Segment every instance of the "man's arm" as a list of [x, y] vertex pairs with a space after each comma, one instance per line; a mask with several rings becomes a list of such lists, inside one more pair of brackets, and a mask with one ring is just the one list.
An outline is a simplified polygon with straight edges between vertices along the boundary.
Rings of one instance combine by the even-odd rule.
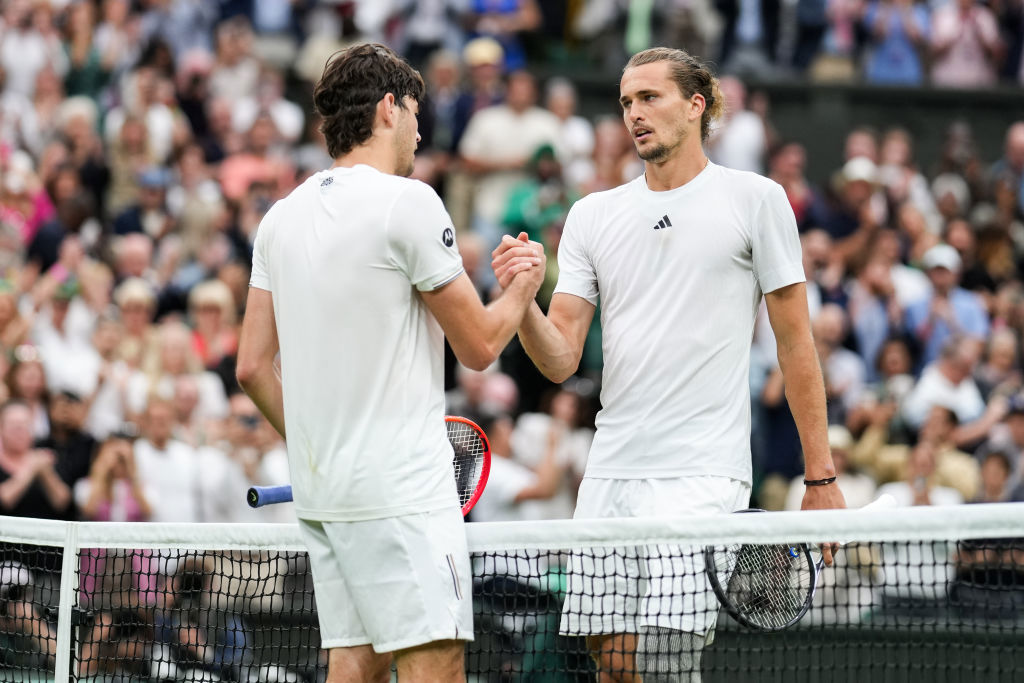
[[[552, 296], [547, 318], [535, 303], [530, 306], [523, 319], [519, 332], [520, 339], [528, 355], [544, 376], [556, 383], [562, 383], [577, 370], [582, 355], [583, 347], [596, 307], [585, 299], [566, 293], [557, 293]], [[505, 235], [501, 243], [492, 254], [492, 265], [500, 286], [504, 287], [511, 277], [509, 271], [526, 243], [526, 233], [521, 233], [518, 239]]]
[[441, 325], [457, 359], [468, 368], [481, 371], [493, 363], [515, 333], [527, 308], [532, 302], [543, 280], [545, 271], [543, 250], [537, 245], [524, 248], [524, 252], [513, 266], [509, 286], [498, 298], [484, 307], [467, 274], [463, 273], [452, 282], [434, 291], [420, 292], [421, 297]]
[[250, 287], [248, 295], [240, 339], [236, 365], [236, 377], [240, 385], [281, 436], [285, 437], [282, 387], [273, 367], [274, 359], [279, 350], [279, 346], [271, 292], [255, 287]]
[[[812, 480], [828, 478], [836, 475], [828, 443], [825, 389], [822, 375], [810, 328], [805, 283], [796, 283], [781, 288], [765, 295], [769, 319], [778, 342], [778, 361], [784, 377], [786, 396], [799, 434], [805, 461], [805, 478]], [[803, 509], [841, 508], [846, 506], [837, 484], [807, 487], [803, 502]]]

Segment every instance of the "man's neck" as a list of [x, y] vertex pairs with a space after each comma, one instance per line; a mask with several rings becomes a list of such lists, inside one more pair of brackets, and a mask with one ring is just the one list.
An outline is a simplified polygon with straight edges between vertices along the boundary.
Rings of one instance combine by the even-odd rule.
[[382, 141], [372, 140], [355, 148], [348, 153], [335, 159], [332, 168], [350, 168], [360, 164], [369, 166], [383, 173], [392, 175], [396, 173], [394, 154], [389, 145], [383, 145]]
[[694, 146], [684, 142], [673, 157], [661, 163], [647, 162], [645, 168], [645, 175], [648, 188], [656, 192], [672, 190], [680, 187], [691, 181], [705, 169], [710, 161], [699, 145]]

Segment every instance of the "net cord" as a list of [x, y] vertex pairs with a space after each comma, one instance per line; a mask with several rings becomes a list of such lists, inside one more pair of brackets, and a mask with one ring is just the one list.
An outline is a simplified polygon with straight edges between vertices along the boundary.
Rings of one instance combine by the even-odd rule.
[[[754, 515], [720, 515], [680, 518], [645, 518], [472, 523], [465, 525], [470, 552], [499, 552], [525, 549], [553, 550], [577, 547], [613, 547], [661, 544], [696, 545], [731, 543], [803, 543], [873, 541], [921, 541], [1024, 536], [1024, 502], [940, 507], [912, 507], [883, 510], [830, 510], [791, 512], [771, 512]], [[306, 550], [296, 524], [191, 524], [71, 522], [17, 518], [0, 516], [0, 541], [62, 547], [75, 553], [85, 547], [136, 549], [175, 548], [183, 550], [243, 550], [272, 548], [284, 551]], [[69, 526], [76, 526], [76, 540], [69, 546]]]

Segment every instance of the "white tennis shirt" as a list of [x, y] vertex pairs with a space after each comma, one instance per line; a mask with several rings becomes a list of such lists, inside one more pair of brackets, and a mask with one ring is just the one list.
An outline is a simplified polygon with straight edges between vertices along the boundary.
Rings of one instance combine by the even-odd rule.
[[255, 242], [251, 286], [271, 291], [281, 352], [287, 446], [297, 514], [302, 519], [337, 521], [372, 519], [431, 510], [458, 504], [444, 419], [443, 331], [416, 291], [432, 291], [454, 280], [463, 270], [451, 221], [438, 195], [427, 185], [360, 165], [318, 172], [273, 206], [261, 223]]
[[584, 476], [596, 478], [662, 478], [692, 475], [719, 475], [751, 482], [749, 367], [753, 325], [762, 294], [805, 279], [795, 218], [781, 186], [761, 176], [710, 164], [690, 182], [671, 191], [651, 192], [642, 176], [618, 188], [589, 195], [575, 204], [566, 221], [558, 253], [560, 275], [555, 291], [576, 295], [596, 305], [600, 297], [604, 363], [600, 413]]

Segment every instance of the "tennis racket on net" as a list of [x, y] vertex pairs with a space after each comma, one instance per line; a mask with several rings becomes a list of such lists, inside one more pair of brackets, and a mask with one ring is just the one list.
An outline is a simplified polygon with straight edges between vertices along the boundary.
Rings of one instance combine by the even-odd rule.
[[[720, 603], [739, 624], [753, 630], [770, 632], [784, 630], [799, 622], [811, 606], [824, 561], [824, 555], [811, 549], [808, 544], [735, 544], [706, 546], [704, 552], [705, 572]], [[895, 507], [896, 503], [892, 496], [885, 495], [860, 509]], [[765, 512], [759, 509], [738, 510], [737, 513]]]
[[[452, 463], [462, 512], [465, 516], [476, 504], [486, 485], [489, 474], [491, 458], [490, 446], [485, 433], [477, 424], [466, 418], [455, 416], [445, 416], [448, 439], [453, 448], [454, 453]], [[292, 488], [289, 484], [281, 486], [251, 487], [246, 494], [249, 506], [255, 508], [278, 503], [293, 501]]]

